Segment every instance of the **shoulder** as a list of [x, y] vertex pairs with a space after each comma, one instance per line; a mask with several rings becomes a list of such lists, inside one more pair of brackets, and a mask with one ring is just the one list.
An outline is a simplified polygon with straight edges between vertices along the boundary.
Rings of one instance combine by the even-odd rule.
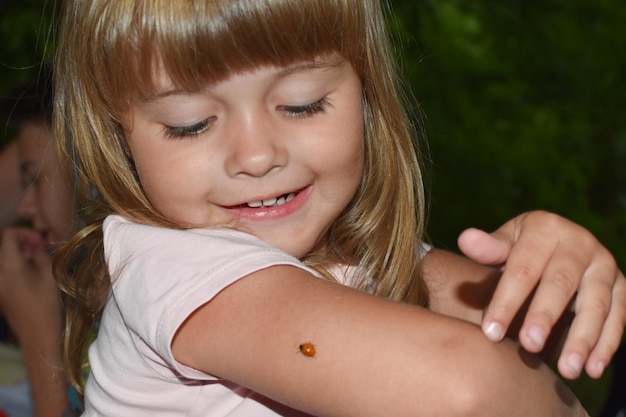
[[114, 281], [123, 270], [126, 276], [133, 275], [137, 277], [153, 274], [160, 276], [174, 275], [179, 277], [184, 272], [189, 275], [222, 275], [227, 272], [236, 276], [276, 264], [286, 264], [296, 266], [318, 275], [302, 264], [299, 260], [250, 234], [227, 228], [172, 229], [168, 228], [134, 223], [120, 216], [115, 215], [107, 218], [103, 224], [105, 260]]
[[103, 228], [104, 245], [106, 258], [110, 260], [120, 257], [124, 259], [130, 258], [135, 259], [143, 255], [159, 253], [168, 258], [183, 256], [187, 260], [198, 258], [205, 262], [209, 259], [220, 260], [226, 255], [241, 257], [254, 254], [264, 254], [293, 259], [291, 256], [252, 235], [234, 229], [222, 228], [177, 229], [136, 223], [118, 215], [111, 215], [104, 221]]

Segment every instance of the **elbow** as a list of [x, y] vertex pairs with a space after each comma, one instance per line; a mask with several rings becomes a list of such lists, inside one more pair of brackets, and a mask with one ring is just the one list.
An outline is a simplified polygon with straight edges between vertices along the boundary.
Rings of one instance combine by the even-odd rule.
[[[486, 344], [480, 349], [470, 349], [478, 354], [465, 361], [465, 365], [459, 367], [449, 381], [445, 403], [450, 415], [465, 416], [500, 417], [504, 415], [509, 416], [582, 416], [586, 415], [579, 402], [571, 392], [540, 359], [523, 351], [515, 344], [508, 341], [496, 344]], [[468, 345], [462, 348], [469, 349]]]
[[490, 404], [490, 399], [493, 399], [494, 392], [487, 392], [485, 381], [481, 378], [477, 378], [476, 375], [468, 375], [467, 373], [461, 372], [449, 383], [449, 387], [445, 402], [447, 410], [446, 414], [461, 417], [486, 416], [491, 415], [490, 412], [495, 409], [493, 403]]

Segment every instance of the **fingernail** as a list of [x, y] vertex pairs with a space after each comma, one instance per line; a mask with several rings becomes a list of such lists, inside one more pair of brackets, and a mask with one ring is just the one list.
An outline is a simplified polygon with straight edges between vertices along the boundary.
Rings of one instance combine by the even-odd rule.
[[571, 354], [573, 355], [569, 355], [566, 361], [566, 365], [575, 376], [579, 375], [582, 369], [582, 361], [581, 357], [577, 354]]
[[596, 369], [598, 373], [598, 377], [600, 377], [603, 375], [605, 368], [605, 364], [602, 362], [598, 362], [596, 366]]
[[542, 349], [545, 343], [545, 336], [543, 331], [540, 327], [532, 326], [527, 332], [527, 336], [531, 344], [535, 349], [540, 350]]
[[483, 331], [489, 340], [494, 341], [500, 341], [504, 335], [503, 328], [500, 324], [495, 322], [490, 322], [492, 323], [487, 323], [483, 325]]

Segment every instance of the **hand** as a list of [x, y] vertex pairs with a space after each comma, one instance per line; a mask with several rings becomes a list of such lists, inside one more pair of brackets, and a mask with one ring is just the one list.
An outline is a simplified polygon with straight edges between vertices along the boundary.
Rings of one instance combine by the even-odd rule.
[[626, 280], [612, 256], [588, 230], [558, 215], [541, 211], [535, 211], [520, 215], [490, 234], [476, 229], [468, 229], [461, 234], [458, 241], [459, 247], [466, 256], [482, 264], [503, 266], [503, 274], [483, 318], [482, 327], [487, 337], [495, 341], [503, 338], [515, 315], [533, 292], [532, 298], [519, 333], [519, 341], [526, 350], [537, 353], [542, 350], [549, 335], [558, 319], [568, 310], [573, 308], [575, 314], [557, 363], [559, 371], [565, 378], [573, 379], [579, 376], [583, 366], [590, 377], [599, 378], [618, 347], [626, 322]]
[[68, 402], [66, 394], [67, 386], [60, 366], [62, 362], [62, 306], [60, 293], [53, 278], [51, 256], [47, 253], [44, 241], [39, 233], [25, 228], [10, 228], [3, 232], [0, 247], [0, 307], [18, 341], [20, 350], [25, 363], [32, 392], [33, 403], [37, 416], [59, 416], [67, 408]]
[[62, 313], [62, 306], [60, 298], [60, 293], [54, 281], [52, 273], [51, 259], [45, 248], [45, 243], [39, 234], [29, 228], [8, 228], [3, 232], [0, 247], [0, 309], [5, 316], [11, 328], [21, 343], [27, 338], [29, 342], [36, 337], [41, 343], [43, 338], [49, 335], [57, 340], [61, 331]]

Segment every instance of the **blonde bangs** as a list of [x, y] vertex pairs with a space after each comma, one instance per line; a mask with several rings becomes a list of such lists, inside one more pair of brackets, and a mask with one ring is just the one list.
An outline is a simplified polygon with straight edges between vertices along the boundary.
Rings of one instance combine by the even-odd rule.
[[[106, 59], [99, 79], [109, 87], [108, 100], [124, 105], [132, 97], [147, 97], [154, 93], [155, 84], [152, 76], [156, 67], [161, 65], [176, 87], [194, 90], [203, 85], [220, 81], [232, 74], [266, 65], [281, 66], [333, 52], [337, 52], [350, 62], [362, 77], [364, 70], [363, 62], [365, 38], [364, 21], [360, 7], [353, 7], [353, 0], [189, 0], [185, 1], [155, 0], [132, 1], [123, 0], [109, 3], [100, 18], [100, 28], [107, 29], [94, 44], [104, 47]], [[130, 20], [128, 10], [129, 5], [134, 11]], [[93, 56], [103, 56], [98, 51]]]

